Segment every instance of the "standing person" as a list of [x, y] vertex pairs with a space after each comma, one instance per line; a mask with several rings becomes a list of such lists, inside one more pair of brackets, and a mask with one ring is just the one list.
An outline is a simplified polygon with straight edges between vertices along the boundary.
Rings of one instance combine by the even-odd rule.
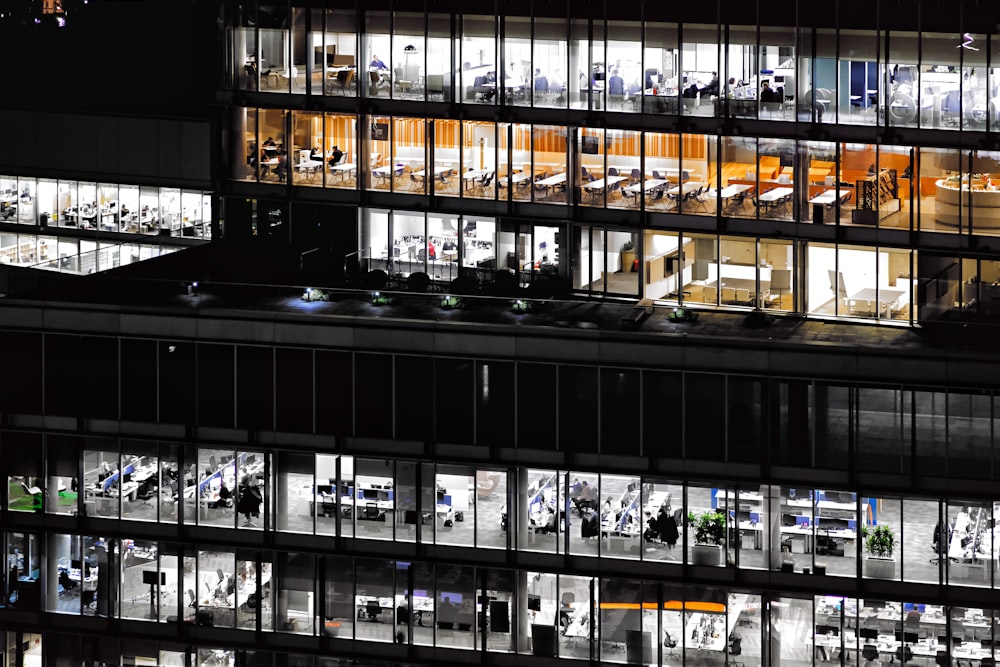
[[427, 256], [430, 261], [436, 260], [436, 249], [432, 241], [428, 239], [427, 248]]

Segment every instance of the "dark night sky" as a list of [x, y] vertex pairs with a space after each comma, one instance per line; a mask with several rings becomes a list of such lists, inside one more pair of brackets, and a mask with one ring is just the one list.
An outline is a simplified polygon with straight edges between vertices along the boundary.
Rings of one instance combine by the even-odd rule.
[[0, 20], [0, 59], [9, 64], [20, 85], [10, 87], [0, 101], [3, 107], [75, 110], [203, 115], [212, 98], [220, 68], [220, 38], [217, 3], [194, 0], [92, 0], [85, 6], [74, 8], [67, 2], [69, 12], [64, 28], [48, 20], [41, 23]]

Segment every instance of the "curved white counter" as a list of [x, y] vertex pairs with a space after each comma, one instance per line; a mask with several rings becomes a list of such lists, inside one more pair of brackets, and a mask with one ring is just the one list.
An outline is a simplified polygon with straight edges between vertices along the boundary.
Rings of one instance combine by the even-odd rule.
[[964, 228], [971, 223], [974, 229], [1000, 229], [1000, 189], [988, 190], [982, 189], [970, 190], [968, 184], [963, 184], [961, 189], [941, 179], [936, 181], [935, 210], [935, 219], [945, 224], [958, 226], [960, 219]]

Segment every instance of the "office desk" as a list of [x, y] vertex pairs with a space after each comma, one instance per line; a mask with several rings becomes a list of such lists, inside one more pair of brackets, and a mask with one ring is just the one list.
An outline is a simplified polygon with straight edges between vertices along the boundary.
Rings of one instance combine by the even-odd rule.
[[638, 194], [640, 191], [647, 194], [668, 185], [669, 181], [665, 179], [647, 178], [640, 184], [633, 184], [623, 189], [629, 192]]
[[341, 163], [329, 167], [331, 174], [331, 176], [336, 175], [341, 182], [346, 181], [355, 170], [357, 166], [351, 163]]
[[790, 187], [776, 187], [758, 195], [757, 200], [760, 205], [763, 214], [770, 214], [775, 212], [775, 210], [785, 203], [786, 198], [790, 198], [794, 193], [794, 188]]
[[539, 180], [535, 184], [544, 188], [545, 188], [547, 195], [551, 195], [553, 190], [559, 186], [565, 184], [567, 179], [567, 174], [564, 172]]
[[[894, 313], [899, 310], [901, 297], [905, 295], [905, 291], [888, 289], [863, 288], [849, 297], [847, 305], [850, 311], [859, 315], [875, 316], [877, 313], [884, 317], [892, 318]], [[875, 308], [877, 303], [877, 311]]]
[[[433, 167], [431, 171], [432, 171], [433, 177], [438, 178], [447, 171], [450, 171], [450, 168], [442, 167]], [[422, 179], [426, 178], [427, 174], [427, 169], [422, 169], [413, 173], [413, 175], [417, 177]]]
[[820, 194], [807, 201], [811, 204], [833, 205], [837, 200], [837, 191], [833, 189], [824, 191]]
[[471, 189], [475, 186], [477, 182], [482, 180], [482, 178], [490, 171], [485, 169], [474, 169], [463, 172], [461, 175], [463, 183], [463, 186], [466, 190]]
[[300, 173], [306, 173], [310, 178], [314, 177], [321, 172], [324, 164], [322, 161], [310, 160], [304, 160], [306, 161], [301, 161], [295, 165], [295, 169]]
[[627, 178], [622, 176], [609, 176], [583, 184], [583, 187], [592, 200], [598, 199], [605, 191], [608, 187], [617, 183], [627, 180]]

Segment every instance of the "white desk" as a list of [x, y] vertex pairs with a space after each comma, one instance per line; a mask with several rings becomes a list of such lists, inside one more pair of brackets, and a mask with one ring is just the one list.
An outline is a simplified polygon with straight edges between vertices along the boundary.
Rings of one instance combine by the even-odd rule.
[[640, 184], [633, 184], [623, 189], [632, 193], [637, 193], [642, 192], [647, 193], [666, 186], [670, 181], [663, 179], [648, 178]]
[[340, 163], [329, 167], [331, 174], [336, 174], [342, 182], [345, 180], [356, 170], [356, 165], [349, 163]]
[[816, 204], [833, 205], [837, 200], [837, 190], [827, 190], [809, 200], [809, 204]]
[[758, 196], [758, 201], [762, 202], [773, 203], [787, 196], [790, 196], [794, 194], [794, 189], [790, 187], [776, 187]]
[[[900, 299], [905, 295], [904, 291], [888, 289], [863, 288], [850, 297], [848, 303], [849, 308], [860, 314], [874, 315], [875, 313], [870, 311], [868, 304], [878, 304], [878, 310], [880, 314], [884, 311], [887, 317], [892, 318], [894, 313], [900, 306]], [[862, 303], [866, 304], [864, 310], [859, 307]]]

